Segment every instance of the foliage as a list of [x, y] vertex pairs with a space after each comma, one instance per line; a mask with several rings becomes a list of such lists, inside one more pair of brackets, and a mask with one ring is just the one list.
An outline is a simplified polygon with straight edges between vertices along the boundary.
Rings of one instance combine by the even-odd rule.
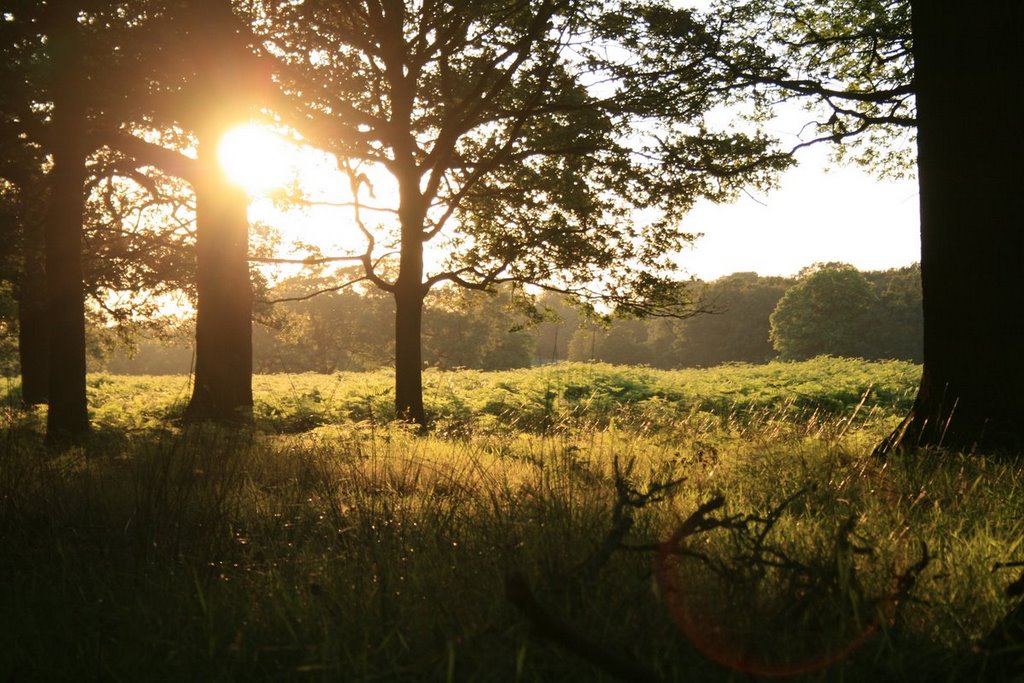
[[842, 0], [825, 4], [807, 0], [717, 0], [709, 10], [709, 16], [722, 24], [727, 37], [713, 47], [732, 67], [737, 86], [774, 104], [793, 99], [803, 104], [814, 118], [808, 123], [812, 137], [799, 146], [821, 142], [840, 143], [835, 152], [840, 160], [851, 159], [883, 174], [902, 176], [913, 172], [916, 150], [913, 144], [916, 122], [910, 6], [909, 0]]
[[[873, 420], [851, 420], [855, 405], [831, 416], [774, 411], [741, 423], [727, 412], [667, 412], [651, 422], [598, 427], [587, 413], [544, 434], [479, 428], [421, 436], [371, 415], [361, 424], [342, 419], [296, 435], [151, 424], [130, 417], [187, 398], [185, 378], [139, 379], [96, 376], [89, 383], [94, 408], [104, 421], [88, 448], [53, 456], [41, 448], [37, 416], [8, 414], [0, 461], [0, 638], [0, 675], [13, 679], [142, 678], [151, 680], [500, 679], [532, 681], [601, 679], [601, 672], [586, 659], [565, 656], [506, 600], [506, 578], [513, 572], [528, 581], [542, 605], [587, 641], [632, 659], [667, 680], [736, 681], [740, 647], [770, 642], [778, 666], [823, 656], [813, 645], [834, 636], [842, 646], [881, 613], [882, 627], [813, 680], [964, 680], [978, 678], [985, 663], [976, 646], [1011, 603], [1002, 590], [1014, 577], [991, 568], [1019, 553], [1022, 480], [1017, 465], [976, 457], [872, 459], [869, 448], [904, 408], [879, 402]], [[554, 404], [591, 396], [590, 406], [642, 407], [649, 419], [657, 416], [654, 392], [692, 388], [707, 396], [767, 397], [784, 403], [793, 390], [817, 385], [823, 394], [858, 372], [884, 396], [902, 392], [912, 381], [898, 380], [900, 364], [867, 364], [825, 358], [814, 362], [674, 373], [579, 365], [510, 373], [432, 373], [437, 401], [475, 400], [507, 383], [552, 388]], [[702, 596], [683, 605], [652, 587], [652, 566], [663, 565], [656, 550], [696, 509], [717, 494], [724, 496], [724, 516], [770, 519], [752, 557], [735, 526], [701, 531], [699, 551], [668, 567]], [[387, 390], [388, 379], [378, 375], [272, 377], [256, 387], [265, 402], [292, 395], [330, 406], [341, 394]], [[752, 621], [750, 634], [722, 640], [712, 662], [680, 627], [688, 615], [706, 625], [726, 627], [740, 603]], [[898, 606], [887, 601], [896, 579], [921, 560], [923, 543], [930, 559]], [[622, 497], [648, 491], [664, 494], [629, 510], [629, 526], [620, 526]], [[304, 403], [278, 403], [280, 424], [303, 420]], [[760, 590], [737, 604], [751, 571], [761, 568]], [[805, 580], [799, 593], [786, 581]]]
[[[621, 364], [648, 364], [658, 367], [709, 367], [728, 362], [765, 362], [775, 357], [778, 346], [772, 349], [770, 317], [788, 293], [788, 315], [800, 314], [783, 326], [800, 348], [796, 359], [831, 354], [878, 359], [895, 358], [917, 362], [922, 360], [922, 326], [920, 270], [917, 265], [886, 271], [852, 272], [835, 278], [813, 274], [818, 270], [851, 270], [843, 264], [820, 264], [804, 270], [804, 280], [813, 279], [812, 289], [824, 299], [815, 303], [808, 301], [807, 285], [796, 287], [791, 279], [738, 273], [704, 284], [700, 301], [705, 313], [682, 320], [614, 320], [607, 326], [562, 325], [558, 333], [573, 336], [568, 351], [572, 360], [593, 360]], [[791, 310], [794, 300], [809, 305], [798, 311]], [[821, 286], [823, 277], [833, 279], [828, 287]], [[545, 333], [548, 339], [558, 338], [548, 329]], [[860, 312], [848, 310], [856, 301]]]
[[864, 273], [876, 292], [877, 304], [871, 315], [870, 330], [867, 341], [871, 347], [869, 358], [897, 358], [920, 363], [923, 359], [923, 324], [921, 274], [919, 263], [908, 267], [879, 273]]
[[568, 360], [569, 356], [568, 347], [572, 336], [582, 323], [579, 310], [571, 305], [565, 298], [554, 292], [545, 292], [538, 298], [537, 302], [540, 313], [540, 319], [536, 321], [533, 330], [536, 342], [535, 349], [535, 364], [542, 364]]
[[631, 365], [641, 364], [648, 360], [649, 355], [645, 346], [647, 339], [648, 327], [643, 320], [632, 318], [618, 319], [606, 329], [594, 324], [577, 329], [570, 341], [567, 351], [569, 361], [579, 361], [600, 360], [616, 364]]
[[686, 367], [709, 367], [729, 362], [759, 363], [768, 361], [776, 355], [769, 342], [769, 317], [791, 281], [784, 278], [759, 276], [754, 273], [736, 273], [705, 284], [700, 291], [699, 306], [703, 313], [682, 320], [658, 319], [640, 323], [615, 320], [606, 331], [596, 328], [578, 330], [574, 336], [575, 360], [595, 359], [612, 363], [644, 363], [663, 368]]
[[822, 354], [856, 356], [869, 359], [900, 358], [917, 362], [922, 361], [922, 321], [920, 270], [916, 264], [902, 269], [862, 273], [844, 263], [816, 264], [805, 270], [797, 284], [787, 290], [771, 317], [771, 340], [783, 359], [802, 359]]
[[[737, 428], [769, 418], [804, 419], [813, 414], [833, 416], [857, 413], [857, 420], [871, 420], [908, 409], [919, 377], [917, 366], [897, 361], [872, 363], [856, 360], [823, 357], [801, 363], [737, 364], [708, 369], [662, 370], [601, 364], [565, 363], [536, 368], [489, 372], [428, 370], [425, 374], [425, 403], [438, 429], [459, 432], [518, 430], [537, 433], [575, 424], [619, 424], [671, 432], [673, 424], [694, 414], [714, 415], [717, 422], [734, 424]], [[392, 371], [384, 369], [372, 372], [353, 372], [256, 375], [254, 384], [256, 426], [263, 431], [288, 433], [351, 421], [385, 424], [394, 419]], [[118, 376], [102, 373], [89, 376], [90, 405], [97, 425], [106, 430], [133, 429], [181, 413], [180, 398], [188, 390], [187, 376]]]
[[767, 333], [771, 313], [792, 282], [789, 278], [759, 276], [754, 273], [735, 273], [709, 283], [705, 288], [702, 297], [703, 306], [709, 314], [697, 316], [682, 323], [678, 334], [681, 338], [674, 344], [673, 353], [658, 364], [663, 367], [684, 366], [712, 367], [724, 362], [741, 362], [754, 363], [765, 362], [775, 356]]
[[[769, 316], [792, 280], [738, 273], [702, 285], [700, 303], [707, 313], [684, 319], [613, 319], [610, 324], [581, 327], [583, 316], [563, 297], [550, 292], [539, 301], [549, 311], [536, 320], [520, 313], [510, 294], [503, 287], [495, 296], [444, 287], [426, 300], [424, 318], [424, 361], [428, 367], [449, 368], [501, 369], [547, 363], [554, 359], [595, 360], [615, 364], [643, 364], [661, 368], [710, 367], [729, 362], [762, 363], [776, 356], [769, 343]], [[332, 283], [346, 280], [344, 268], [337, 276], [298, 276], [283, 280], [263, 294], [265, 300], [277, 303], [259, 308], [254, 336], [254, 356], [257, 372], [323, 372], [369, 370], [390, 365], [394, 356], [392, 324], [394, 302], [373, 288], [333, 290]], [[857, 353], [872, 359], [922, 360], [919, 266], [900, 269], [862, 272], [873, 290], [873, 301]], [[90, 366], [116, 373], [169, 374], [188, 371], [192, 364], [192, 346], [183, 333], [169, 334], [165, 341], [141, 340], [137, 346], [116, 350], [107, 361], [98, 359]], [[808, 356], [826, 354], [829, 348], [822, 344], [811, 347]]]
[[840, 264], [818, 268], [807, 274], [782, 297], [771, 317], [771, 341], [783, 360], [801, 360], [822, 353], [840, 356], [864, 356], [864, 339], [868, 332], [868, 315], [874, 303], [873, 292], [865, 277], [851, 266]]
[[530, 366], [533, 359], [533, 338], [523, 328], [527, 322], [513, 311], [509, 290], [483, 294], [449, 287], [436, 290], [425, 302], [424, 323], [424, 360], [426, 364], [441, 369], [469, 367], [485, 370], [500, 370]]
[[[254, 366], [257, 372], [332, 372], [338, 370], [374, 369], [389, 364], [394, 355], [393, 301], [375, 290], [357, 291], [349, 287], [330, 292], [331, 282], [322, 278], [297, 276], [280, 282], [265, 294], [266, 301], [275, 302], [272, 306], [258, 308], [253, 344]], [[344, 282], [348, 273], [342, 272], [339, 279]]]
[[[127, 99], [139, 99], [138, 82], [126, 76], [143, 20], [136, 15], [155, 8], [156, 2], [80, 3], [82, 20], [78, 22], [74, 42], [77, 79], [86, 83], [83, 150], [88, 156], [88, 176], [83, 190], [85, 202], [83, 254], [85, 291], [89, 299], [91, 317], [103, 325], [114, 324], [126, 339], [141, 330], [160, 333], [163, 322], [157, 314], [166, 296], [192, 292], [190, 276], [194, 266], [191, 195], [179, 180], [148, 165], [133, 164], [100, 132], [122, 124]], [[23, 277], [26, 241], [30, 243], [32, 231], [40, 231], [47, 211], [50, 163], [46, 156], [53, 153], [52, 104], [55, 95], [54, 68], [46, 48], [53, 25], [46, 5], [18, 2], [6, 7], [0, 27], [4, 34], [1, 78], [6, 96], [0, 106], [0, 179], [6, 180], [4, 210], [5, 249], [23, 251], [12, 256], [13, 264], [0, 272], [1, 277], [26, 287]]]
[[[337, 154], [353, 185], [354, 216], [366, 237], [365, 275], [388, 291], [398, 282], [385, 279], [379, 265], [395, 257], [386, 238], [400, 236], [403, 254], [419, 253], [420, 243], [445, 239], [448, 266], [415, 286], [449, 281], [480, 288], [507, 279], [570, 287], [577, 295], [641, 307], [661, 273], [675, 268], [664, 258], [687, 240], [675, 221], [698, 197], [731, 198], [747, 183], [766, 185], [790, 160], [773, 152], [769, 140], [735, 131], [715, 132], [704, 127], [703, 114], [719, 102], [713, 74], [696, 68], [703, 34], [686, 10], [671, 9], [667, 3], [609, 4], [601, 9], [579, 2], [518, 5], [459, 2], [444, 10], [405, 1], [382, 8], [257, 2], [258, 26], [302, 115], [292, 120], [312, 141]], [[398, 204], [388, 207], [386, 197], [368, 201], [382, 176], [393, 176]], [[672, 63], [687, 69], [669, 75]]]
[[[374, 288], [358, 290], [351, 287], [325, 288], [330, 279], [299, 277], [284, 280], [267, 293], [268, 301], [277, 302], [262, 312], [259, 319], [265, 324], [257, 328], [254, 340], [254, 357], [257, 372], [296, 371], [330, 372], [374, 369], [392, 364], [394, 357], [394, 300]], [[529, 366], [532, 360], [532, 338], [522, 328], [527, 321], [511, 309], [512, 303], [506, 287], [493, 294], [458, 290], [448, 286], [437, 290], [425, 300], [423, 358], [427, 366], [440, 368], [471, 367], [487, 370]], [[346, 281], [352, 271], [344, 270], [332, 280]]]
[[0, 374], [4, 377], [10, 377], [16, 374], [18, 365], [17, 332], [17, 305], [13, 296], [12, 287], [0, 279]]
[[190, 324], [176, 327], [176, 332], [167, 334], [160, 338], [145, 337], [136, 340], [129, 346], [119, 339], [117, 344], [104, 349], [105, 353], [101, 356], [90, 359], [90, 370], [115, 374], [150, 375], [170, 375], [191, 373], [194, 361], [192, 337]]

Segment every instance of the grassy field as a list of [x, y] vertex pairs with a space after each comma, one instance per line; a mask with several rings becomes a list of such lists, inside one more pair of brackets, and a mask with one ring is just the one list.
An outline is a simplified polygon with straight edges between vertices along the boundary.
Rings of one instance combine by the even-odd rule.
[[189, 393], [186, 377], [90, 376], [89, 389], [96, 434], [86, 448], [52, 454], [42, 444], [43, 413], [7, 409], [0, 465], [0, 680], [334, 680], [557, 681], [626, 680], [743, 681], [784, 673], [805, 680], [992, 680], [997, 672], [976, 645], [1014, 605], [1004, 590], [1018, 575], [994, 566], [1021, 558], [1023, 484], [1018, 463], [934, 451], [874, 460], [870, 448], [897, 424], [913, 398], [920, 369], [909, 364], [820, 359], [804, 363], [673, 371], [577, 364], [498, 373], [427, 373], [426, 401], [435, 427], [423, 437], [392, 421], [390, 373], [257, 376], [255, 425], [243, 430], [181, 427], [176, 420]]

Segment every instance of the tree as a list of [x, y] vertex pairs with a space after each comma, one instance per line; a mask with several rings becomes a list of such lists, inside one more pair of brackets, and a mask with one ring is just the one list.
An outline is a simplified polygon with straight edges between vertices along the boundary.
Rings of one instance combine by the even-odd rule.
[[243, 190], [229, 182], [216, 154], [221, 138], [232, 127], [246, 121], [252, 106], [252, 77], [246, 67], [248, 54], [237, 18], [232, 13], [230, 3], [206, 1], [189, 6], [193, 14], [191, 47], [196, 51], [196, 69], [189, 93], [197, 110], [190, 122], [198, 142], [196, 189], [197, 268], [196, 273], [196, 356], [194, 388], [185, 416], [191, 419], [246, 420], [252, 405], [252, 314], [253, 296], [248, 263], [248, 198]]
[[309, 276], [298, 276], [285, 279], [266, 292], [257, 307], [257, 325], [254, 331], [254, 360], [260, 372], [323, 372], [372, 370], [391, 364], [394, 352], [394, 342], [390, 327], [394, 316], [393, 301], [373, 287], [360, 291], [345, 284], [360, 276], [346, 267], [328, 278], [318, 273]]
[[[896, 171], [907, 168], [907, 146], [893, 143], [902, 131], [916, 131], [921, 210], [924, 370], [917, 400], [905, 423], [877, 449], [880, 454], [896, 448], [940, 445], [963, 450], [1019, 450], [1024, 442], [1024, 421], [1019, 386], [1024, 377], [1024, 362], [1019, 353], [1023, 333], [1007, 314], [1020, 298], [1021, 225], [1015, 199], [1023, 171], [1013, 162], [1023, 146], [1015, 106], [1000, 95], [982, 104], [964, 94], [1012, 92], [1020, 78], [1023, 55], [1015, 47], [1024, 9], [1020, 3], [991, 0], [966, 9], [947, 0], [848, 0], [825, 4], [794, 0], [776, 3], [759, 0], [728, 1], [718, 14], [743, 26], [729, 45], [763, 54], [760, 69], [734, 68], [750, 88], [775, 91], [777, 98], [807, 98], [824, 112], [819, 139], [848, 143], [867, 133], [866, 160]], [[756, 62], [747, 52], [744, 65]]]
[[[444, 282], [482, 291], [504, 282], [531, 283], [627, 313], [678, 314], [688, 311], [682, 289], [672, 276], [674, 252], [691, 237], [678, 229], [677, 219], [700, 196], [726, 200], [747, 184], [766, 186], [790, 158], [774, 152], [765, 137], [709, 130], [703, 115], [723, 100], [718, 62], [703, 58], [703, 46], [713, 39], [688, 11], [657, 0], [595, 4], [578, 0], [540, 0], [518, 3], [457, 1], [452, 3], [354, 0], [336, 3], [264, 2], [257, 26], [268, 52], [279, 58], [279, 79], [305, 117], [303, 132], [315, 144], [334, 153], [351, 180], [353, 222], [363, 235], [365, 251], [351, 256], [363, 265], [366, 279], [395, 297], [396, 413], [421, 425], [427, 422], [422, 400], [422, 322], [424, 297]], [[439, 243], [447, 257], [441, 265], [429, 262], [428, 245]], [[395, 199], [390, 205], [383, 187], [391, 185]]]
[[602, 327], [594, 323], [577, 329], [571, 338], [568, 348], [568, 359], [575, 361], [597, 361], [625, 365], [638, 365], [650, 362], [650, 356], [647, 346], [648, 331], [646, 321], [632, 318], [614, 320], [608, 327]]
[[[266, 293], [257, 313], [258, 326], [254, 338], [255, 359], [262, 371], [324, 372], [376, 369], [392, 364], [394, 355], [394, 339], [391, 327], [394, 317], [394, 300], [376, 288], [346, 286], [349, 281], [360, 277], [350, 266], [328, 276], [321, 274], [284, 279]], [[514, 310], [509, 292], [502, 290], [492, 295], [450, 287], [440, 287], [424, 300], [424, 364], [441, 369], [461, 367], [494, 370], [529, 366], [532, 359], [532, 338], [524, 328], [527, 321]]]
[[47, 438], [55, 442], [78, 441], [89, 432], [89, 423], [86, 395], [85, 306], [81, 255], [82, 251], [87, 147], [88, 74], [83, 71], [83, 49], [78, 19], [79, 8], [67, 3], [60, 3], [49, 9], [48, 60], [51, 67], [50, 96], [52, 107], [50, 136], [53, 167], [49, 174], [49, 207], [45, 230], [45, 262], [50, 332]]
[[436, 289], [425, 299], [423, 339], [424, 364], [442, 369], [463, 367], [487, 370], [501, 370], [530, 366], [532, 359], [533, 339], [523, 328], [527, 321], [514, 313], [512, 296], [507, 287], [492, 293], [483, 293], [449, 286]]
[[710, 367], [727, 362], [763, 363], [776, 356], [770, 340], [770, 316], [792, 281], [785, 278], [759, 276], [755, 273], [735, 273], [706, 284], [702, 296], [703, 306], [709, 313], [678, 322], [668, 323], [676, 327], [672, 339], [667, 339], [667, 334], [652, 335], [651, 343], [663, 349], [654, 364], [665, 367], [692, 366]]
[[46, 403], [49, 379], [49, 337], [44, 259], [44, 237], [47, 190], [43, 155], [40, 145], [26, 136], [23, 123], [34, 118], [31, 104], [39, 101], [43, 89], [38, 64], [46, 62], [39, 33], [25, 15], [6, 12], [0, 26], [0, 87], [5, 95], [0, 101], [0, 191], [2, 203], [3, 239], [7, 251], [4, 277], [13, 284], [17, 308], [18, 349], [23, 406]]
[[41, 189], [41, 184], [37, 179], [22, 185], [18, 202], [23, 209], [19, 217], [20, 233], [20, 268], [17, 276], [16, 297], [18, 308], [18, 351], [23, 405], [30, 406], [46, 403], [49, 395], [50, 355], [49, 319], [47, 305], [44, 254], [45, 245], [42, 220], [39, 214], [40, 206], [24, 195], [33, 187]]
[[[121, 81], [131, 84], [122, 97], [123, 105], [95, 133], [95, 139], [120, 153], [137, 168], [153, 166], [189, 182], [195, 193], [195, 252], [196, 355], [193, 393], [185, 413], [188, 420], [247, 420], [252, 407], [252, 316], [253, 296], [248, 259], [248, 198], [242, 189], [230, 183], [216, 156], [221, 137], [236, 124], [247, 123], [263, 100], [270, 81], [250, 49], [247, 20], [234, 13], [230, 0], [156, 0], [148, 2], [125, 52], [133, 58], [120, 74]], [[194, 159], [182, 152], [191, 145], [197, 151]]]
[[6, 379], [14, 374], [17, 356], [16, 335], [12, 333], [12, 328], [16, 328], [16, 305], [9, 282], [0, 280], [0, 372]]
[[[0, 105], [0, 143], [5, 154], [1, 174], [16, 187], [15, 233], [22, 244], [18, 280], [20, 350], [25, 403], [43, 402], [49, 394], [48, 437], [56, 441], [79, 441], [88, 431], [85, 385], [85, 318], [91, 312], [115, 322], [124, 330], [156, 307], [152, 298], [181, 285], [182, 241], [189, 239], [177, 227], [153, 231], [153, 211], [165, 218], [177, 218], [173, 207], [180, 204], [178, 189], [150, 169], [135, 168], [110, 148], [100, 130], [119, 128], [126, 100], [138, 94], [137, 80], [124, 77], [133, 38], [151, 2], [47, 3], [7, 2], [2, 21], [4, 66], [0, 76], [8, 95]], [[110, 290], [123, 291], [135, 289], [118, 304], [110, 304]], [[40, 292], [46, 294], [45, 306], [38, 306]]]
[[851, 266], [844, 264], [828, 264], [804, 273], [800, 280], [787, 290], [770, 317], [772, 344], [783, 360], [801, 360], [820, 355], [863, 357], [867, 346], [865, 339], [868, 332], [868, 322], [876, 300], [869, 283], [861, 273]]
[[49, 336], [44, 265], [43, 216], [46, 204], [45, 179], [41, 174], [42, 162], [35, 154], [23, 155], [24, 146], [19, 144], [16, 151], [4, 145], [4, 168], [0, 170], [0, 225], [2, 229], [3, 261], [0, 279], [11, 283], [16, 309], [9, 324], [16, 330], [18, 366], [21, 377], [21, 402], [24, 407], [46, 403], [49, 378]]
[[[917, 114], [922, 250], [921, 271], [924, 317], [924, 366], [921, 386], [910, 416], [880, 450], [921, 445], [940, 445], [963, 450], [1006, 450], [1019, 453], [1024, 445], [1024, 356], [1024, 329], [1014, 315], [1024, 294], [1024, 284], [1019, 277], [1024, 261], [1024, 225], [1018, 199], [1024, 173], [1018, 161], [1024, 151], [1018, 108], [1004, 94], [1019, 86], [1024, 70], [1024, 56], [1016, 45], [1024, 20], [1024, 4], [989, 0], [966, 9], [952, 1], [916, 1], [912, 3]], [[992, 99], [983, 101], [967, 97], [965, 93], [988, 93]]]
[[568, 348], [571, 337], [580, 325], [579, 310], [568, 301], [565, 296], [554, 292], [545, 292], [538, 300], [539, 317], [534, 328], [534, 333], [536, 338], [534, 355], [537, 364], [550, 363], [568, 359]]
[[919, 264], [902, 268], [864, 273], [876, 293], [877, 303], [868, 326], [870, 332], [868, 357], [882, 359], [900, 359], [919, 363], [923, 362], [923, 319], [921, 303], [922, 297]]

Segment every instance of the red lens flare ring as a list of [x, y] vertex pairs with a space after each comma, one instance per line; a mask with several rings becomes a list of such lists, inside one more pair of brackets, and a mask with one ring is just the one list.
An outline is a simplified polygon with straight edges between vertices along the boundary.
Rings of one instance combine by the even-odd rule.
[[[718, 498], [702, 506], [659, 546], [656, 562], [656, 576], [661, 595], [674, 621], [696, 649], [711, 661], [737, 672], [756, 676], [782, 678], [799, 676], [824, 670], [849, 657], [867, 642], [886, 623], [892, 623], [898, 605], [910, 592], [918, 576], [929, 562], [927, 549], [922, 542], [920, 559], [901, 573], [895, 573], [891, 591], [873, 601], [873, 616], [837, 642], [825, 647], [821, 651], [787, 662], [768, 657], [726, 624], [724, 619], [715, 620], [709, 607], [699, 604], [702, 591], [692, 582], [694, 572], [686, 570], [686, 560], [708, 563], [709, 559], [694, 547], [696, 538], [707, 540], [705, 533], [717, 529], [738, 528], [745, 519], [741, 517], [719, 519], [708, 517], [710, 513], [724, 505], [724, 499]], [[791, 642], [797, 634], [792, 632], [781, 633], [762, 628], [762, 634], [781, 636]], [[754, 620], [768, 621], [766, 614], [757, 615], [755, 608], [752, 615]], [[816, 634], [807, 632], [809, 639]]]

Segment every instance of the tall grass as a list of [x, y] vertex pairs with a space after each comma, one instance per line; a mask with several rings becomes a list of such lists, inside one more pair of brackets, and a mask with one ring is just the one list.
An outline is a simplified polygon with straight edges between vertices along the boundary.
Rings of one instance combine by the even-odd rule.
[[[252, 429], [180, 428], [160, 411], [181, 401], [171, 379], [102, 378], [89, 383], [100, 436], [84, 449], [49, 454], [41, 444], [38, 416], [10, 413], [0, 461], [0, 677], [13, 680], [602, 680], [606, 674], [588, 658], [570, 654], [505, 596], [508, 576], [523, 577], [546, 612], [584, 641], [668, 680], [745, 680], [741, 664], [800, 669], [840, 652], [827, 669], [803, 674], [809, 680], [965, 680], [981, 670], [973, 646], [1011, 606], [1002, 589], [1015, 577], [992, 567], [1020, 555], [1022, 478], [1014, 464], [946, 453], [872, 460], [869, 450], [903, 411], [915, 368], [824, 360], [813, 363], [681, 373], [582, 365], [493, 374], [466, 372], [429, 375], [428, 396], [439, 428], [423, 437], [388, 421], [386, 375], [261, 377], [257, 426]], [[701, 504], [718, 496], [726, 502], [714, 514], [723, 524], [694, 535], [666, 557], [664, 544]], [[919, 561], [926, 546], [930, 560], [903, 593], [893, 588]], [[818, 407], [791, 392], [796, 386], [804, 396], [832, 396]], [[685, 586], [685, 601], [665, 590]]]

